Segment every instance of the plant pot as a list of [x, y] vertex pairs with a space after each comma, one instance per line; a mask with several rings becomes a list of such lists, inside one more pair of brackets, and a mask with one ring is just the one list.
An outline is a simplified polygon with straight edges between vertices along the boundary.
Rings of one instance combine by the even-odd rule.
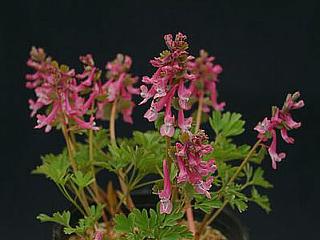
[[[218, 230], [229, 240], [249, 240], [249, 236], [247, 228], [244, 226], [234, 211], [230, 207], [226, 207], [221, 213], [215, 221], [212, 226], [214, 228]], [[145, 189], [144, 190], [133, 192], [132, 196], [134, 200], [136, 207], [140, 209], [144, 208], [148, 209], [150, 208], [154, 208], [158, 201], [158, 197], [150, 192], [149, 190]], [[53, 240], [67, 240], [69, 236], [66, 236], [63, 232], [63, 226], [56, 224], [54, 224], [53, 229]], [[200, 221], [203, 217], [203, 213], [195, 211], [195, 219]]]

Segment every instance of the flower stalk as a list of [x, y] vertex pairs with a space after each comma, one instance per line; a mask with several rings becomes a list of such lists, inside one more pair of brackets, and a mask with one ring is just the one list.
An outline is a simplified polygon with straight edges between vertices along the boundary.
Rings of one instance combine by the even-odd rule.
[[[130, 195], [130, 192], [126, 183], [125, 179], [125, 175], [123, 171], [123, 169], [119, 169], [118, 174], [118, 178], [120, 185], [120, 187], [124, 195], [126, 205], [130, 211], [131, 210], [134, 209], [134, 203]], [[117, 100], [116, 98], [112, 104], [112, 107], [109, 125], [110, 135], [110, 140], [112, 145], [117, 145], [116, 140], [116, 135], [115, 126], [117, 106]]]
[[[258, 140], [255, 144], [251, 149], [236, 171], [228, 181], [219, 191], [219, 198], [223, 197], [222, 196], [222, 193], [226, 187], [233, 183], [245, 166], [248, 162], [250, 158], [261, 143], [261, 140]], [[228, 200], [224, 200], [224, 201], [221, 207], [217, 210], [215, 212], [210, 218], [206, 215], [203, 221], [200, 226], [198, 231], [197, 236], [200, 236], [203, 230], [215, 220], [224, 208], [229, 202]]]

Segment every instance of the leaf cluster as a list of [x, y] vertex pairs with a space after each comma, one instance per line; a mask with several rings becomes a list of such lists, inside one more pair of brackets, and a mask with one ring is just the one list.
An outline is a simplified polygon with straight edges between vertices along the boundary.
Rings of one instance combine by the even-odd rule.
[[38, 215], [37, 219], [38, 219], [42, 222], [52, 222], [60, 224], [65, 227], [64, 228], [64, 232], [67, 234], [76, 234], [80, 236], [84, 236], [86, 233], [88, 229], [93, 229], [95, 224], [101, 217], [103, 206], [101, 205], [94, 206], [94, 205], [90, 207], [90, 210], [89, 215], [82, 218], [78, 220], [78, 224], [74, 227], [70, 226], [70, 221], [71, 215], [69, 211], [63, 211], [62, 213], [58, 212], [55, 213], [51, 216], [45, 215], [47, 214], [42, 214]]
[[188, 231], [187, 227], [178, 222], [182, 220], [184, 213], [176, 211], [168, 215], [164, 214], [160, 214], [158, 206], [157, 211], [150, 209], [149, 212], [145, 209], [141, 211], [135, 208], [127, 217], [123, 214], [117, 215], [115, 218], [115, 230], [122, 234], [122, 239], [135, 240], [151, 239], [162, 240], [176, 240], [184, 238], [188, 239], [192, 238], [192, 234]]

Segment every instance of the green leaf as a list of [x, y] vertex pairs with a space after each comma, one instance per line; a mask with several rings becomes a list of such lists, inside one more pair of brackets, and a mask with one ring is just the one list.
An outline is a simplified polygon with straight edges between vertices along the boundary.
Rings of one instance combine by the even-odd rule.
[[42, 174], [46, 175], [46, 177], [59, 184], [64, 185], [68, 178], [67, 171], [70, 165], [67, 155], [67, 153], [65, 150], [60, 154], [56, 155], [52, 154], [48, 154], [44, 156], [41, 157], [43, 162], [43, 164], [32, 171], [32, 173], [37, 174]]
[[220, 135], [213, 144], [214, 150], [209, 154], [207, 158], [212, 158], [224, 161], [245, 159], [244, 158], [246, 157], [250, 150], [250, 146], [248, 145], [244, 145], [238, 146], [232, 143], [231, 140], [224, 137]]
[[70, 220], [71, 215], [69, 211], [63, 211], [62, 213], [58, 212], [54, 213], [52, 217], [49, 216], [45, 214], [41, 214], [37, 216], [38, 217], [36, 218], [42, 222], [54, 222], [62, 225], [67, 227], [69, 226]]
[[88, 229], [94, 229], [94, 226], [98, 221], [101, 218], [103, 209], [103, 205], [99, 204], [100, 205], [94, 206], [94, 205], [90, 207], [90, 211], [88, 216], [85, 216], [85, 217], [78, 220], [78, 225], [74, 227], [68, 226], [67, 225], [64, 229], [65, 234], [71, 234], [75, 233], [79, 235], [85, 235]]
[[245, 121], [241, 120], [241, 114], [237, 113], [232, 113], [232, 114], [229, 112], [222, 114], [218, 111], [213, 111], [212, 116], [209, 120], [209, 122], [213, 130], [215, 131], [216, 135], [221, 135], [225, 137], [237, 136], [244, 132], [244, 128]]
[[93, 183], [94, 179], [91, 173], [84, 174], [80, 171], [76, 171], [73, 176], [71, 176], [72, 181], [77, 184], [80, 188], [84, 188]]
[[115, 226], [115, 231], [120, 232], [128, 232], [132, 231], [133, 226], [132, 228], [133, 223], [131, 219], [132, 218], [128, 218], [123, 214], [119, 214], [114, 217]]
[[251, 196], [250, 200], [256, 203], [268, 213], [271, 211], [271, 208], [269, 200], [267, 196], [265, 195], [260, 195], [256, 189], [256, 188], [253, 187], [252, 189]]
[[255, 185], [260, 186], [266, 188], [271, 188], [274, 186], [271, 183], [264, 179], [263, 174], [264, 176], [264, 170], [260, 167], [258, 167], [255, 171], [252, 178], [252, 184]]
[[149, 210], [149, 215], [146, 209], [141, 210], [135, 209], [126, 217], [124, 214], [116, 215], [115, 220], [115, 231], [120, 233], [124, 235], [124, 239], [132, 239], [136, 240], [151, 239], [157, 239], [161, 240], [166, 239], [174, 239], [178, 240], [183, 238], [188, 239], [192, 238], [192, 234], [188, 230], [186, 226], [179, 224], [179, 221], [183, 218], [184, 214], [183, 212], [176, 212], [174, 209], [171, 214], [165, 215], [159, 213], [159, 206], [156, 211], [152, 209]]
[[248, 198], [242, 193], [241, 192], [241, 185], [237, 185], [233, 184], [225, 188], [224, 196], [229, 202], [232, 208], [236, 207], [240, 213], [241, 212], [245, 211], [248, 207], [247, 202], [248, 202]]
[[206, 213], [209, 214], [214, 209], [220, 208], [222, 206], [222, 202], [221, 201], [216, 193], [212, 193], [211, 195], [211, 199], [209, 199], [203, 195], [197, 194], [195, 196], [195, 203], [194, 208], [196, 209], [200, 209]]

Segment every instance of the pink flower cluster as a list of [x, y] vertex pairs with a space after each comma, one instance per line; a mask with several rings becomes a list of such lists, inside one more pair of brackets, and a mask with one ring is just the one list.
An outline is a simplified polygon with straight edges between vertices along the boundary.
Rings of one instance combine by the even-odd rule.
[[[184, 111], [191, 108], [189, 101], [191, 94], [191, 90], [185, 86], [187, 83], [195, 79], [194, 75], [190, 74], [187, 68], [187, 64], [194, 58], [186, 51], [188, 48], [188, 44], [186, 41], [186, 36], [181, 33], [177, 33], [175, 38], [170, 34], [164, 36], [165, 42], [169, 50], [164, 51], [157, 57], [149, 62], [155, 67], [158, 68], [151, 78], [146, 76], [141, 80], [146, 84], [151, 85], [150, 89], [145, 85], [140, 86], [141, 91], [140, 96], [145, 99], [139, 104], [143, 104], [152, 98], [151, 108], [145, 113], [144, 117], [150, 121], [154, 121], [158, 118], [159, 112], [165, 108], [164, 122], [160, 130], [161, 135], [164, 136], [172, 137], [174, 133], [175, 116], [173, 114], [171, 109], [174, 101], [176, 101], [177, 108], [179, 108], [178, 121], [178, 125], [183, 131], [188, 130], [191, 126], [192, 118], [184, 118]], [[175, 96], [177, 93], [177, 99]]]
[[101, 89], [100, 95], [105, 96], [105, 98], [97, 104], [98, 108], [96, 116], [99, 119], [106, 119], [109, 117], [106, 110], [109, 110], [113, 102], [117, 101], [117, 110], [122, 113], [124, 122], [133, 123], [132, 116], [132, 110], [135, 105], [132, 99], [132, 95], [136, 95], [140, 93], [140, 91], [138, 88], [134, 88], [133, 85], [137, 82], [138, 78], [137, 77], [133, 77], [127, 72], [131, 69], [132, 61], [129, 56], [125, 56], [119, 53], [114, 61], [108, 62], [106, 66], [107, 72], [106, 76], [108, 81], [101, 86], [100, 91]]
[[202, 129], [195, 134], [188, 133], [187, 139], [184, 139], [183, 143], [177, 142], [176, 145], [176, 163], [178, 167], [179, 171], [177, 178], [177, 182], [180, 183], [188, 182], [194, 186], [196, 192], [203, 194], [207, 197], [211, 198], [209, 191], [211, 187], [213, 179], [212, 175], [216, 170], [215, 161], [212, 159], [208, 161], [203, 161], [203, 156], [210, 153], [213, 149], [211, 145], [205, 143], [208, 139], [208, 137]]
[[203, 50], [200, 51], [200, 56], [193, 61], [188, 62], [188, 67], [193, 75], [194, 75], [196, 80], [192, 82], [190, 88], [192, 90], [192, 94], [197, 100], [203, 93], [204, 97], [208, 97], [211, 101], [207, 102], [204, 102], [203, 111], [208, 113], [210, 110], [209, 106], [212, 106], [215, 110], [219, 111], [223, 110], [225, 104], [224, 102], [218, 103], [217, 98], [218, 94], [217, 93], [216, 85], [218, 81], [218, 76], [222, 71], [222, 67], [219, 65], [214, 63], [215, 57], [209, 56], [207, 52]]
[[282, 109], [275, 107], [273, 109], [273, 113], [271, 119], [268, 119], [267, 117], [254, 128], [258, 133], [258, 138], [262, 140], [262, 142], [266, 142], [270, 138], [272, 138], [272, 142], [268, 149], [269, 154], [272, 160], [272, 165], [273, 169], [277, 169], [277, 163], [286, 157], [286, 154], [282, 152], [277, 154], [277, 138], [276, 129], [280, 130], [281, 136], [284, 141], [290, 144], [294, 144], [294, 139], [288, 136], [288, 131], [290, 130], [299, 128], [302, 124], [299, 122], [295, 122], [292, 118], [291, 114], [291, 110], [303, 108], [304, 104], [304, 100], [297, 101], [300, 96], [300, 92], [296, 92], [293, 94], [288, 94], [288, 95]]
[[[119, 54], [115, 60], [106, 64], [108, 82], [102, 83], [100, 77], [101, 71], [95, 67], [92, 55], [81, 56], [80, 59], [84, 66], [83, 72], [79, 74], [65, 65], [60, 65], [47, 56], [43, 49], [33, 47], [30, 53], [30, 59], [27, 61], [27, 65], [35, 70], [35, 73], [26, 75], [27, 82], [26, 87], [34, 90], [37, 97], [36, 100], [29, 99], [29, 106], [32, 111], [31, 116], [37, 115], [38, 125], [34, 128], [40, 128], [45, 127], [45, 131], [48, 132], [55, 126], [61, 123], [77, 129], [89, 129], [98, 130], [94, 123], [95, 117], [93, 114], [95, 110], [95, 104], [97, 101], [97, 106], [96, 119], [105, 119], [105, 111], [107, 107], [111, 108], [111, 103], [117, 101], [117, 110], [123, 114], [123, 120], [132, 124], [132, 110], [135, 105], [132, 99], [132, 94], [139, 94], [139, 89], [133, 87], [133, 84], [137, 82], [137, 78], [128, 74], [132, 61], [130, 57]], [[48, 114], [37, 114], [42, 108]], [[89, 117], [88, 121], [84, 120]]]
[[[64, 65], [59, 66], [57, 62], [51, 60], [41, 48], [37, 49], [33, 47], [30, 53], [30, 57], [26, 64], [35, 70], [35, 73], [25, 75], [27, 80], [26, 87], [34, 90], [37, 97], [35, 101], [30, 98], [29, 103], [31, 111], [31, 116], [37, 115], [38, 125], [34, 128], [41, 128], [45, 127], [45, 131], [49, 132], [51, 128], [59, 123], [68, 124], [83, 129], [91, 129], [96, 130], [99, 128], [95, 127], [94, 116], [90, 116], [89, 121], [85, 121], [85, 116], [93, 105], [97, 92], [97, 86], [95, 82], [95, 77], [98, 71], [95, 66], [91, 55], [80, 57], [80, 61], [84, 64], [84, 71], [80, 74], [76, 74], [74, 69], [70, 69]], [[38, 110], [45, 108], [46, 114], [38, 114]]]

